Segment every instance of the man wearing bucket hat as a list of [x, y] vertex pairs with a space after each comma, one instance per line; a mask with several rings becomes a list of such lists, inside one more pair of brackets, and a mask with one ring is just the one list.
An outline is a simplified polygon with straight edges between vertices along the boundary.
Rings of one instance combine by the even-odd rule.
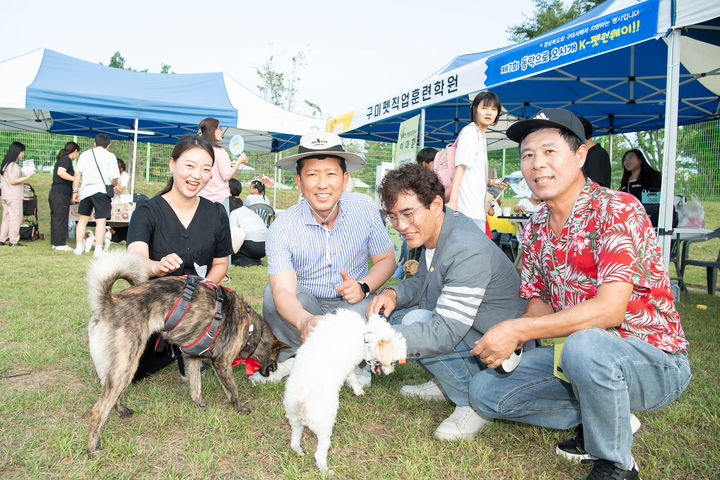
[[582, 169], [587, 153], [582, 124], [575, 115], [565, 109], [544, 109], [530, 119], [518, 121], [507, 130], [507, 137], [519, 143], [522, 174], [533, 192], [546, 204], [533, 216], [525, 230], [520, 296], [529, 300], [522, 317], [501, 322], [489, 329], [471, 351], [493, 369], [527, 339], [542, 339], [542, 347], [526, 352], [515, 370], [506, 376], [487, 368], [472, 379], [470, 387], [471, 405], [482, 415], [564, 430], [578, 425], [576, 437], [558, 445], [555, 452], [573, 461], [595, 461], [589, 479], [638, 479], [638, 469], [630, 451], [634, 432], [640, 423], [630, 412], [660, 409], [675, 400], [687, 386], [691, 376], [686, 350], [688, 344], [673, 302], [668, 276], [652, 226], [640, 203], [633, 196], [603, 188], [583, 176]]
[[[325, 132], [317, 132], [302, 136], [297, 154], [278, 160], [276, 167], [296, 172], [295, 181], [303, 197], [299, 202], [280, 215], [271, 225], [266, 242], [269, 282], [263, 291], [263, 315], [277, 338], [291, 347], [279, 352], [277, 370], [267, 377], [256, 374], [251, 377], [252, 383], [277, 382], [290, 373], [295, 352], [322, 316], [339, 308], [346, 308], [364, 315], [369, 300], [368, 295], [386, 282], [395, 270], [393, 247], [377, 207], [370, 197], [362, 194], [344, 192], [350, 173], [365, 167], [365, 161], [360, 155], [344, 151], [339, 136]], [[369, 370], [362, 374], [361, 382], [370, 383]], [[368, 268], [368, 260], [372, 260], [372, 267]]]

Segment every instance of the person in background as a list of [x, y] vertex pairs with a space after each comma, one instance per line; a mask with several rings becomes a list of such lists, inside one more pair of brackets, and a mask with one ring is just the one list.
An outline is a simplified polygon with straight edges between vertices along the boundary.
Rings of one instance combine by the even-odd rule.
[[229, 204], [230, 190], [228, 185], [228, 181], [237, 171], [240, 165], [248, 162], [247, 156], [242, 152], [233, 166], [225, 149], [217, 145], [223, 138], [223, 134], [220, 128], [218, 119], [212, 118], [205, 118], [198, 126], [198, 130], [197, 134], [203, 136], [213, 147], [215, 154], [215, 161], [213, 167], [212, 177], [200, 193], [200, 196], [214, 202], [220, 203], [224, 206], [229, 218], [230, 209]]
[[[199, 196], [200, 192], [211, 179], [215, 150], [205, 138], [194, 135], [185, 135], [176, 144], [169, 160], [169, 168], [172, 175], [164, 189], [151, 199], [139, 205], [132, 215], [127, 236], [127, 250], [138, 255], [146, 260], [147, 273], [150, 278], [171, 275], [196, 275], [218, 284], [225, 275], [228, 268], [228, 258], [232, 251], [228, 217], [223, 206]], [[153, 336], [148, 343], [135, 376], [137, 380], [171, 363], [173, 358], [182, 358], [176, 347], [159, 353], [153, 351], [157, 337]], [[180, 372], [184, 375], [184, 366], [180, 364]]]
[[69, 210], [72, 198], [72, 186], [74, 175], [73, 161], [79, 156], [79, 147], [77, 143], [70, 141], [59, 151], [54, 168], [51, 188], [48, 197], [51, 216], [51, 245], [52, 249], [63, 251], [73, 251], [71, 247], [67, 245]]
[[243, 201], [239, 196], [242, 192], [242, 183], [238, 180], [234, 178], [230, 178], [228, 181], [228, 185], [230, 190], [229, 204], [229, 208], [231, 213], [236, 209], [241, 207], [244, 205]]
[[471, 123], [462, 129], [459, 135], [455, 157], [455, 168], [448, 205], [452, 209], [462, 213], [476, 222], [481, 230], [490, 234], [486, 224], [486, 196], [488, 187], [493, 186], [501, 189], [509, 185], [495, 179], [489, 180], [486, 132], [489, 127], [497, 123], [502, 107], [500, 100], [494, 92], [488, 91], [482, 91], [475, 96], [470, 109], [470, 115]]
[[120, 174], [117, 185], [114, 187], [115, 193], [114, 201], [126, 203], [132, 202], [132, 195], [130, 195], [130, 175], [127, 173], [126, 164], [122, 159], [118, 159], [118, 167]]
[[638, 149], [632, 149], [625, 152], [622, 158], [623, 172], [620, 183], [620, 191], [630, 193], [640, 200], [642, 200], [642, 190], [653, 191], [657, 191], [661, 188], [662, 178], [661, 174], [650, 166], [642, 152]]
[[[577, 426], [575, 437], [556, 445], [556, 453], [566, 459], [594, 464], [587, 480], [638, 478], [638, 468], [631, 451], [633, 435], [640, 423], [631, 412], [661, 409], [678, 398], [690, 382], [691, 375], [687, 352], [688, 344], [673, 299], [668, 276], [654, 230], [640, 203], [632, 195], [604, 188], [583, 175], [582, 168], [588, 149], [584, 142], [582, 123], [569, 110], [543, 109], [533, 118], [517, 121], [506, 130], [508, 138], [519, 143], [522, 175], [530, 188], [546, 205], [532, 217], [524, 231], [520, 296], [529, 301], [523, 315], [495, 324], [477, 341], [471, 352], [489, 367], [471, 379], [470, 403], [480, 415], [564, 430]], [[506, 376], [493, 370], [528, 339], [541, 339], [541, 347], [525, 352], [515, 370]]]
[[579, 117], [584, 129], [584, 142], [588, 149], [587, 157], [582, 169], [584, 175], [600, 185], [607, 188], [611, 188], [611, 165], [608, 152], [599, 144], [592, 140], [593, 128], [591, 123], [583, 117]]
[[20, 226], [22, 219], [24, 191], [23, 182], [32, 176], [33, 173], [23, 176], [19, 162], [24, 157], [26, 146], [19, 142], [12, 142], [8, 148], [0, 167], [0, 184], [3, 212], [0, 230], [0, 245], [5, 245], [7, 240], [10, 246], [23, 246], [19, 241]]
[[265, 243], [267, 236], [268, 229], [263, 219], [253, 211], [244, 206], [232, 210], [230, 216], [230, 227], [233, 245], [232, 265], [243, 266], [261, 265], [261, 259], [266, 256], [265, 247]]
[[514, 212], [524, 214], [531, 215], [541, 208], [542, 204], [542, 200], [538, 198], [536, 194], [532, 191], [530, 198], [524, 198], [520, 199], [513, 209]]
[[244, 206], [249, 207], [255, 204], [261, 204], [270, 205], [265, 193], [266, 188], [265, 187], [261, 180], [253, 180], [250, 185], [249, 189], [249, 193], [246, 197], [244, 201]]
[[419, 151], [416, 157], [416, 160], [418, 164], [426, 167], [432, 169], [433, 165], [434, 159], [438, 152], [437, 150], [431, 147], [425, 147]]
[[[200, 196], [223, 205], [229, 219], [230, 211], [230, 207], [229, 203], [230, 193], [228, 181], [237, 171], [240, 165], [248, 162], [247, 156], [243, 153], [238, 157], [234, 165], [231, 164], [229, 157], [225, 149], [217, 145], [223, 138], [223, 134], [217, 119], [209, 117], [202, 120], [198, 126], [197, 134], [202, 136], [211, 143], [215, 152], [212, 177], [200, 193]], [[224, 282], [230, 281], [230, 277], [227, 275], [221, 280]], [[228, 265], [231, 260], [228, 256]]]
[[111, 200], [107, 195], [106, 186], [111, 184], [116, 186], [119, 173], [117, 158], [107, 149], [110, 143], [110, 137], [102, 132], [95, 137], [94, 148], [86, 151], [81, 154], [78, 160], [73, 179], [73, 200], [79, 201], [78, 212], [79, 218], [76, 230], [76, 247], [74, 251], [75, 255], [81, 255], [83, 251], [83, 241], [87, 224], [90, 219], [90, 215], [94, 212], [96, 226], [95, 233], [95, 248], [94, 255], [99, 256], [103, 254], [103, 247], [106, 221], [111, 217]]

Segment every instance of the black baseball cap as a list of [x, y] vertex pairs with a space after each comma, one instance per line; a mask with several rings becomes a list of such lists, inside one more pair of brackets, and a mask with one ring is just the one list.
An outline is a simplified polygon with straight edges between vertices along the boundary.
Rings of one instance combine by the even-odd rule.
[[584, 128], [578, 117], [568, 110], [562, 109], [549, 108], [539, 111], [536, 115], [531, 118], [518, 121], [513, 124], [507, 129], [506, 134], [509, 139], [518, 143], [532, 130], [546, 127], [566, 130], [578, 137], [583, 144], [584, 140]]

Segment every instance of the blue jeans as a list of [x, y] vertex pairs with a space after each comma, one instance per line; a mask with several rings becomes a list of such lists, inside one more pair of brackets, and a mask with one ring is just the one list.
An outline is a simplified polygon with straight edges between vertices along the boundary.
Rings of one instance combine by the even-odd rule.
[[[470, 405], [468, 393], [471, 378], [486, 367], [475, 357], [469, 353], [469, 347], [463, 340], [455, 346], [455, 352], [421, 360], [417, 362], [437, 379], [450, 400], [457, 406], [466, 406]], [[389, 320], [392, 325], [400, 323], [407, 325], [417, 322], [429, 322], [432, 318], [432, 311], [414, 308], [396, 311], [392, 313]]]
[[553, 375], [553, 347], [541, 347], [524, 353], [520, 364], [512, 373], [504, 375], [488, 369], [475, 376], [470, 384], [470, 401], [474, 409], [485, 416], [517, 421], [561, 430], [583, 423], [584, 449], [592, 456], [611, 461], [626, 469], [632, 468], [630, 412], [654, 410], [667, 406], [683, 392], [692, 377], [686, 354], [669, 354], [635, 337], [623, 338], [599, 329], [589, 329], [574, 333], [566, 339], [560, 362], [564, 373], [571, 383], [564, 382]]

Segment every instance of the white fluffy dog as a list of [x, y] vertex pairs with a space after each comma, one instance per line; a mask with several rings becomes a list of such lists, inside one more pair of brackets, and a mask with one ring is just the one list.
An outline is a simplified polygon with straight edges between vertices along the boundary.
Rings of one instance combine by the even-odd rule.
[[321, 471], [332, 474], [327, 468], [327, 456], [339, 403], [339, 392], [346, 378], [356, 395], [363, 395], [363, 389], [355, 376], [354, 369], [364, 358], [382, 366], [383, 373], [390, 374], [394, 369], [393, 362], [403, 362], [406, 355], [406, 343], [404, 337], [396, 331], [381, 316], [373, 315], [367, 324], [360, 315], [348, 310], [338, 310], [336, 314], [329, 314], [319, 321], [305, 342], [297, 351], [294, 364], [286, 384], [284, 399], [284, 408], [292, 429], [291, 448], [301, 456], [305, 456], [300, 444], [304, 427], [308, 427], [317, 436], [316, 464]]

